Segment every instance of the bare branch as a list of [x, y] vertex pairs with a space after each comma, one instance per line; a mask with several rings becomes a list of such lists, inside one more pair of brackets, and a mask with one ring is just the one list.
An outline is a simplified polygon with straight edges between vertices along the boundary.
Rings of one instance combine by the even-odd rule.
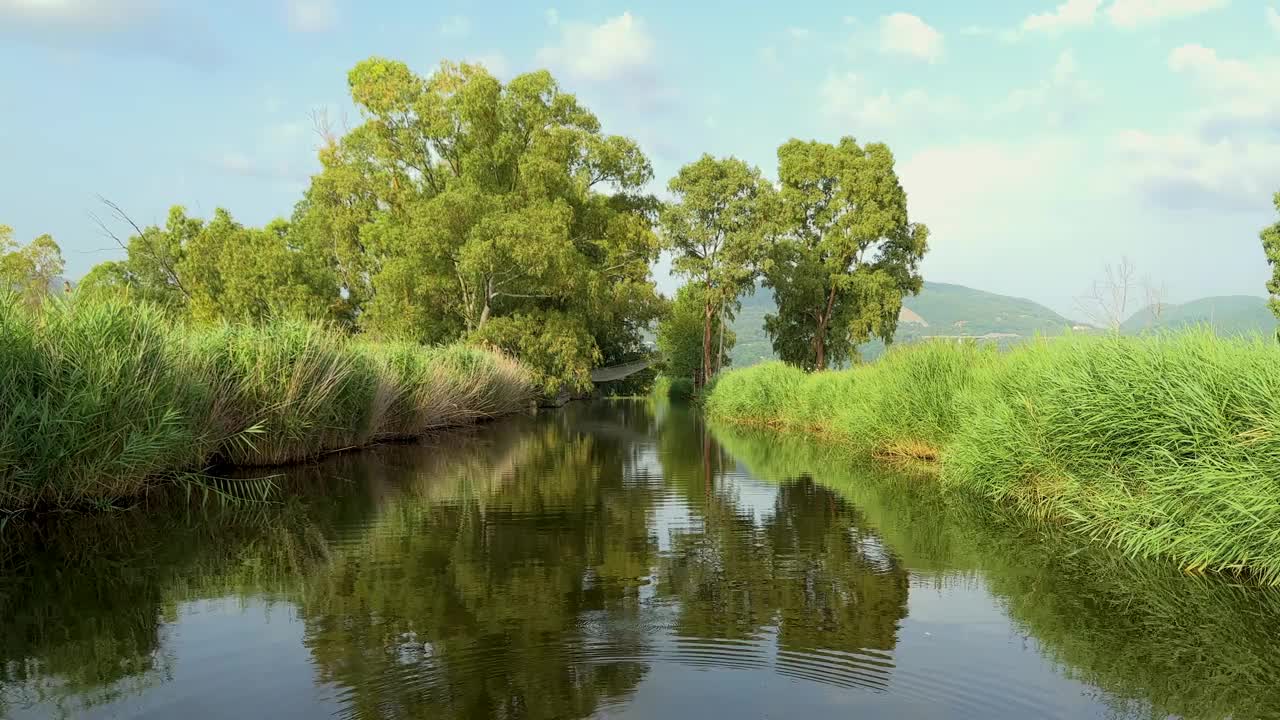
[[1130, 297], [1134, 289], [1135, 266], [1126, 256], [1116, 265], [1107, 264], [1104, 268], [1104, 278], [1093, 282], [1088, 293], [1076, 299], [1077, 309], [1094, 324], [1118, 332], [1128, 316], [1128, 308]]
[[[177, 272], [161, 254], [154, 252], [148, 242], [143, 242], [143, 249], [151, 260], [161, 267], [173, 284], [186, 298], [190, 299], [190, 294], [182, 284]], [[140, 238], [146, 241], [148, 237], [147, 233], [115, 203], [98, 194], [97, 199], [108, 207], [118, 219], [130, 225]], [[102, 231], [127, 253], [129, 248], [99, 217], [91, 213], [92, 218]]]
[[1157, 287], [1148, 275], [1142, 282], [1149, 315], [1148, 322], [1149, 326], [1158, 326], [1166, 307], [1166, 287], [1162, 284]]

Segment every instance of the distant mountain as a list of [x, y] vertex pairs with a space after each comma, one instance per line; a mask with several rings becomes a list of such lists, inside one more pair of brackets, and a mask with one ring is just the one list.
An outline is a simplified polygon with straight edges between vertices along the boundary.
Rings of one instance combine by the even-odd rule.
[[[1029, 300], [992, 293], [947, 283], [926, 282], [919, 296], [905, 298], [895, 341], [906, 342], [929, 338], [974, 338], [1007, 346], [1038, 334], [1057, 334], [1072, 326], [1084, 328], [1044, 306]], [[764, 316], [777, 311], [771, 291], [766, 288], [757, 288], [756, 294], [742, 298], [742, 308], [731, 326], [739, 339], [732, 353], [734, 366], [741, 367], [771, 359], [775, 356], [764, 328]], [[872, 359], [883, 352], [883, 343], [875, 342], [861, 347], [864, 359]]]
[[1267, 306], [1267, 298], [1255, 296], [1233, 295], [1204, 298], [1181, 304], [1164, 304], [1157, 315], [1150, 306], [1136, 313], [1121, 325], [1122, 332], [1132, 334], [1155, 329], [1174, 329], [1202, 324], [1212, 326], [1217, 332], [1225, 334], [1245, 334], [1258, 333], [1269, 336], [1274, 335], [1280, 324]]

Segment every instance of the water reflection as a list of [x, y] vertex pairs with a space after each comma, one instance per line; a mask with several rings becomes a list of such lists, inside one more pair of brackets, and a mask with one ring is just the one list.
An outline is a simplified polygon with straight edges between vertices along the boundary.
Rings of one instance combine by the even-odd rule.
[[809, 445], [709, 428], [685, 408], [602, 402], [330, 460], [288, 473], [288, 501], [263, 508], [203, 508], [157, 499], [131, 512], [6, 526], [0, 569], [0, 716], [204, 717], [225, 716], [426, 718], [757, 715], [782, 712], [832, 715], [961, 717], [1106, 716], [1264, 717], [1280, 706], [1280, 647], [1274, 635], [1280, 602], [1269, 592], [1187, 577], [1158, 564], [1134, 564], [1064, 537], [1028, 530], [943, 502], [926, 479], [887, 474]]

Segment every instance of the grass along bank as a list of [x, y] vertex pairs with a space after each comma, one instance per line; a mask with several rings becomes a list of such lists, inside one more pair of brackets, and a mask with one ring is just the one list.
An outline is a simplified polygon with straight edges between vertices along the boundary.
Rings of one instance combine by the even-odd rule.
[[813, 434], [867, 454], [937, 461], [942, 487], [983, 497], [1037, 519], [1059, 523], [1137, 557], [1171, 557], [1189, 571], [1235, 572], [1280, 585], [1280, 348], [1271, 342], [1219, 338], [1206, 330], [1143, 337], [1063, 338], [1036, 341], [1002, 354], [961, 344], [931, 343], [897, 348], [880, 361], [844, 371], [809, 375], [776, 362], [732, 372], [721, 377], [707, 398], [707, 414], [719, 421]]
[[225, 325], [199, 329], [173, 323], [152, 307], [115, 300], [51, 301], [34, 311], [10, 298], [0, 298], [0, 509], [102, 504], [137, 495], [158, 481], [197, 478], [200, 471], [216, 465], [273, 465], [305, 460], [329, 452], [389, 439], [414, 437], [438, 428], [462, 425], [526, 408], [534, 393], [530, 376], [516, 361], [497, 353], [460, 345], [430, 348], [408, 343], [373, 343], [356, 340], [311, 323], [283, 321], [259, 327]]

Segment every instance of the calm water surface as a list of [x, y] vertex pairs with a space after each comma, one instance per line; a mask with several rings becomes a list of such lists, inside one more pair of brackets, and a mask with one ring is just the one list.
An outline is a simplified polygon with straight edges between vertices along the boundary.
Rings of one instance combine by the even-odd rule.
[[1025, 529], [941, 501], [930, 480], [868, 468], [801, 442], [708, 429], [689, 411], [641, 401], [581, 405], [416, 443], [345, 455], [287, 473], [288, 501], [250, 508], [168, 506], [4, 527], [0, 595], [0, 717], [251, 718], [587, 718], [828, 717], [961, 718], [1271, 717], [1280, 712], [1280, 602], [1272, 592], [1184, 575], [1159, 563], [1133, 563], [1068, 538]]

